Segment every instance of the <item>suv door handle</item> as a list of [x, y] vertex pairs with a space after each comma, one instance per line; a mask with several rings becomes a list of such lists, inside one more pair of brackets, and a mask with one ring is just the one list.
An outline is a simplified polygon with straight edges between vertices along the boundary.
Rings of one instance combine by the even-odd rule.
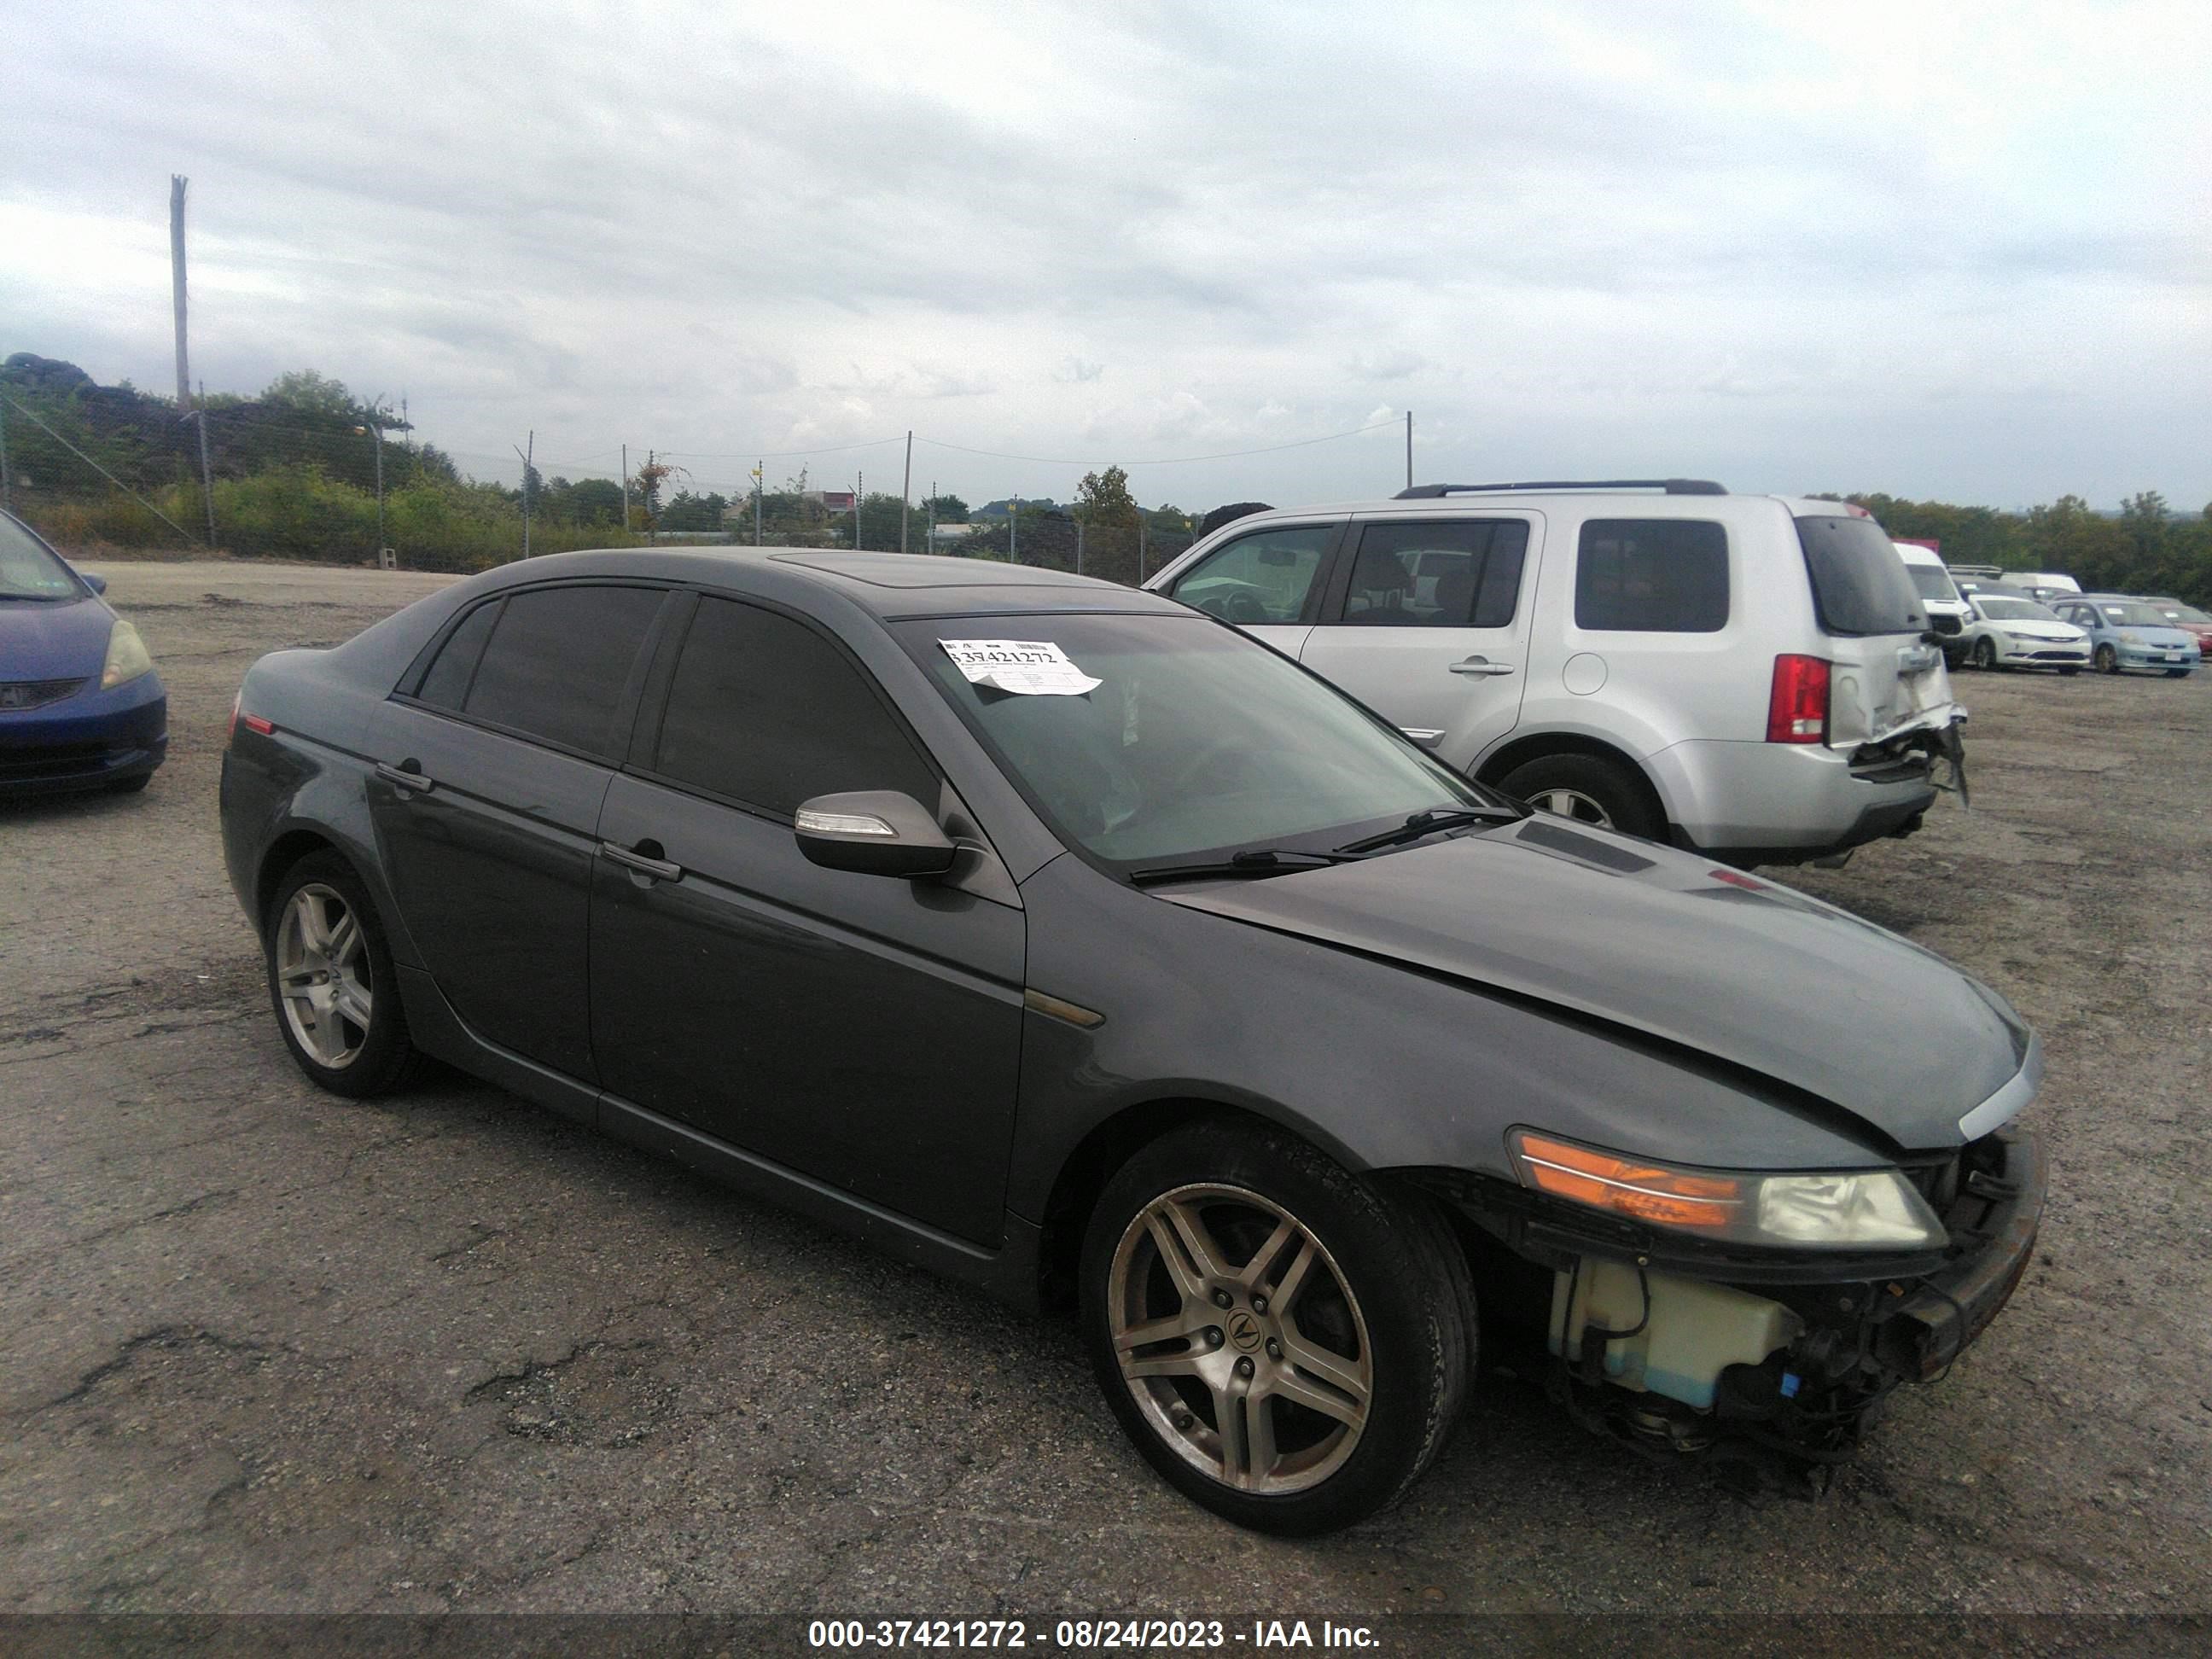
[[1492, 662], [1482, 655], [1471, 655], [1449, 665], [1449, 672], [1476, 677], [1489, 677], [1510, 675], [1516, 672], [1514, 665]]
[[378, 777], [392, 784], [404, 793], [428, 793], [435, 787], [434, 781], [422, 773], [419, 764], [410, 760], [399, 766], [378, 762], [374, 769]]
[[1424, 748], [1433, 749], [1443, 740], [1447, 732], [1441, 729], [1409, 727], [1400, 728], [1403, 735]]
[[635, 850], [602, 842], [599, 851], [611, 860], [634, 872], [653, 879], [674, 881], [680, 878], [684, 872], [681, 865], [657, 856], [662, 850], [659, 843], [650, 839], [641, 842]]

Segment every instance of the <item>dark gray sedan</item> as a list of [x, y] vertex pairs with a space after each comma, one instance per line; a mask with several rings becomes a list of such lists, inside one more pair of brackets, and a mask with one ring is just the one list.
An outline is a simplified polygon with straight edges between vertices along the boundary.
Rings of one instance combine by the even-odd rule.
[[309, 1079], [353, 1097], [398, 1089], [425, 1054], [1026, 1306], [1072, 1297], [1107, 1399], [1145, 1457], [1197, 1502], [1248, 1526], [1293, 1534], [1342, 1526], [1400, 1497], [1432, 1460], [1459, 1415], [1480, 1344], [1522, 1344], [1577, 1418], [1640, 1450], [1791, 1476], [1844, 1457], [1889, 1389], [1940, 1373], [2007, 1299], [2030, 1257], [2045, 1183], [2036, 1136], [2016, 1121], [2040, 1073], [2034, 1038], [1999, 995], [1930, 954], [1834, 908], [1708, 860], [1540, 814], [1467, 781], [1293, 661], [1164, 599], [1020, 567], [886, 554], [579, 553], [508, 565], [416, 604], [337, 648], [268, 656], [246, 678], [222, 772], [222, 821], [231, 878], [264, 943], [277, 1026]]

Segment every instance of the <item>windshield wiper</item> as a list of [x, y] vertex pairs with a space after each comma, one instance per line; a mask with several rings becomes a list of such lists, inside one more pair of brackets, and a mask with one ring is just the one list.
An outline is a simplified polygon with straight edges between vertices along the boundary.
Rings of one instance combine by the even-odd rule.
[[1415, 840], [1437, 831], [1477, 823], [1517, 823], [1523, 814], [1505, 807], [1436, 808], [1413, 813], [1400, 826], [1344, 845], [1334, 850], [1339, 854], [1352, 856]]
[[1276, 875], [1355, 860], [1356, 855], [1342, 850], [1328, 852], [1261, 848], [1239, 851], [1226, 860], [1152, 867], [1132, 872], [1127, 879], [1139, 885], [1175, 879], [1188, 878]]

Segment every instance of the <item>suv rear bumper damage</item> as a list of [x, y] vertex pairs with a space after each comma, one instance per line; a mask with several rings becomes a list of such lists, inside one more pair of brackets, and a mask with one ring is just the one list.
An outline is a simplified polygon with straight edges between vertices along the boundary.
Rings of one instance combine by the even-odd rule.
[[1522, 1271], [1521, 1300], [1532, 1316], [1549, 1299], [1545, 1338], [1548, 1391], [1584, 1425], [1656, 1455], [1711, 1454], [1727, 1462], [1795, 1478], [1847, 1459], [1897, 1386], [1939, 1379], [2006, 1304], [2031, 1262], [2048, 1177], [2039, 1137], [2015, 1121], [1949, 1155], [1908, 1161], [1906, 1171], [1946, 1224], [1950, 1242], [1941, 1250], [1891, 1257], [1729, 1249], [1584, 1211], [1498, 1179], [1445, 1171], [1405, 1171], [1415, 1182], [1444, 1199], [1477, 1232], [1476, 1248], [1508, 1271]]

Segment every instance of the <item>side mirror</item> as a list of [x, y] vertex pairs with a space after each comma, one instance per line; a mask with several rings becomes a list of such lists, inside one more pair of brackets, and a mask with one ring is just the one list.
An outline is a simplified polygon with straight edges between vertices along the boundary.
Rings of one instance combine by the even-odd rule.
[[911, 796], [896, 791], [861, 791], [815, 796], [799, 805], [794, 817], [794, 836], [804, 856], [817, 866], [861, 873], [909, 878], [943, 875], [951, 869], [959, 850], [928, 811]]
[[76, 574], [96, 595], [104, 595], [107, 589], [107, 584], [104, 577], [94, 574], [78, 570]]

